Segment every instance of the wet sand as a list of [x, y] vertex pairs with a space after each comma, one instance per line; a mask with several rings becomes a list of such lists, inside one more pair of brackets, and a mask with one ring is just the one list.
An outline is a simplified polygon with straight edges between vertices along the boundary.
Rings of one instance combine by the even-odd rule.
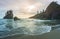
[[60, 39], [60, 29], [56, 29], [58, 30], [54, 30], [48, 33], [46, 33], [42, 35], [19, 35], [11, 36], [3, 38], [0, 39]]

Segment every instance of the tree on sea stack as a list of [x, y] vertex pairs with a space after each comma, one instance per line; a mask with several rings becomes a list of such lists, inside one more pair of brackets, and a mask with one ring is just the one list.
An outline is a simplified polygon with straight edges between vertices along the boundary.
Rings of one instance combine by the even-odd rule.
[[14, 11], [11, 10], [7, 11], [3, 19], [13, 19], [13, 12]]

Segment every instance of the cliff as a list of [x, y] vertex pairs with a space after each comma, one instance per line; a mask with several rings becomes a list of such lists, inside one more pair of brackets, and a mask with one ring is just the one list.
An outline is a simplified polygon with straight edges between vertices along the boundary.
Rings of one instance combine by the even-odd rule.
[[44, 12], [40, 13], [41, 14], [37, 14], [34, 16], [29, 18], [41, 19], [42, 19], [46, 20], [45, 19], [49, 20], [47, 19], [51, 20], [55, 20], [56, 18], [56, 20], [60, 19], [60, 5], [55, 2], [51, 2]]

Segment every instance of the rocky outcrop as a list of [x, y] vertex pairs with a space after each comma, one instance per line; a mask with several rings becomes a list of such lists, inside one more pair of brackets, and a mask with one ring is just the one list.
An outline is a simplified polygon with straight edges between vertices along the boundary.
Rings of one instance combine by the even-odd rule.
[[21, 20], [19, 18], [15, 16], [14, 18], [13, 16], [13, 12], [14, 11], [11, 10], [7, 11], [7, 12], [4, 17], [3, 19], [14, 19], [14, 21], [19, 20]]
[[15, 16], [14, 19], [14, 21], [19, 20], [21, 20], [19, 18]]
[[45, 12], [46, 13], [46, 17], [49, 19], [60, 19], [60, 5], [55, 2], [52, 2], [47, 8]]
[[39, 14], [34, 15], [36, 16], [30, 17], [31, 18], [42, 19], [46, 19], [49, 20], [47, 19], [52, 20], [56, 20], [54, 19], [59, 20], [60, 18], [60, 5], [55, 2], [51, 2], [44, 12], [43, 12]]
[[7, 11], [7, 12], [4, 17], [4, 19], [13, 19], [13, 12], [14, 11], [11, 10]]
[[44, 11], [40, 13], [35, 15], [35, 16], [30, 17], [30, 18], [39, 19], [46, 19], [45, 16], [45, 12]]

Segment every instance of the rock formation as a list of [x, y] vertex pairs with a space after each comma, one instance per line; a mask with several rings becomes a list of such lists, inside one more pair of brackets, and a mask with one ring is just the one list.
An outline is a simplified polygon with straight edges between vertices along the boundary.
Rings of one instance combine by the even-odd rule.
[[11, 10], [7, 11], [7, 12], [4, 17], [3, 19], [14, 19], [14, 21], [19, 20], [21, 20], [19, 18], [15, 16], [14, 18], [13, 16], [13, 12], [14, 11]]
[[14, 21], [19, 20], [21, 20], [19, 18], [15, 16], [14, 19]]
[[60, 5], [55, 2], [52, 2], [47, 8], [45, 12], [46, 13], [46, 17], [49, 19], [60, 19]]
[[60, 18], [60, 5], [55, 2], [51, 2], [44, 12], [43, 12], [39, 14], [34, 15], [36, 16], [30, 17], [31, 18], [42, 19], [46, 20], [45, 19], [49, 20], [47, 19], [52, 20], [59, 20]]
[[13, 12], [14, 11], [11, 10], [7, 11], [7, 12], [4, 17], [4, 19], [13, 19]]

